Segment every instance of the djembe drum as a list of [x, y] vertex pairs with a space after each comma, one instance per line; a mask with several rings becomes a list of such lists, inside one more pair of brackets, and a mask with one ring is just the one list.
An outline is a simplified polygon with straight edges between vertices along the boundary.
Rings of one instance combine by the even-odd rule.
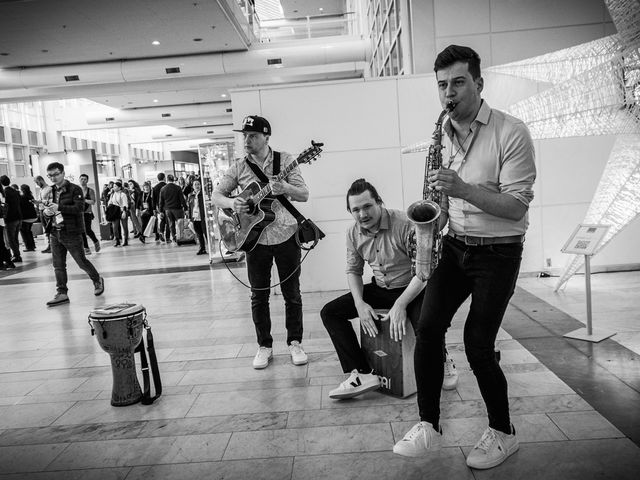
[[110, 355], [113, 378], [111, 405], [116, 406], [124, 406], [134, 404], [140, 401], [143, 395], [136, 373], [134, 354], [136, 348], [142, 340], [143, 329], [146, 323], [146, 310], [143, 305], [136, 304], [123, 303], [109, 305], [93, 310], [88, 317], [92, 335], [95, 335], [101, 348]]

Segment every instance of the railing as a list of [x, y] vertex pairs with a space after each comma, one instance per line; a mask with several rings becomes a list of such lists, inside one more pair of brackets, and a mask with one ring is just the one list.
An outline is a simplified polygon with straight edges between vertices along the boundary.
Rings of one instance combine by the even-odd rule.
[[323, 15], [281, 19], [260, 20], [255, 15], [254, 28], [254, 33], [259, 42], [264, 43], [300, 39], [305, 39], [334, 36], [360, 36], [355, 13], [351, 12], [337, 15]]

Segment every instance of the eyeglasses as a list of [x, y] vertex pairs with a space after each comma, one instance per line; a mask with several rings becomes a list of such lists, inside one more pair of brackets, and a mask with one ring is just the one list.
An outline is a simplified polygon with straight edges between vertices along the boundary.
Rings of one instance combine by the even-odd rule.
[[54, 172], [56, 173], [48, 174], [47, 173], [47, 177], [51, 179], [55, 178], [61, 175], [62, 175], [63, 172]]

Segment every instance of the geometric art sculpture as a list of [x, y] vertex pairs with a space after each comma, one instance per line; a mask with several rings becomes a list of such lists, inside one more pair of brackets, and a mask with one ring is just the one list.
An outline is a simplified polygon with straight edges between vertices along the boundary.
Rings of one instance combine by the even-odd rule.
[[[550, 87], [542, 92], [512, 105], [507, 111], [526, 123], [536, 139], [619, 134], [583, 224], [607, 224], [612, 225], [597, 251], [602, 248], [640, 213], [640, 0], [604, 0], [617, 29], [617, 34], [556, 52], [504, 65], [491, 67], [487, 70], [549, 83]], [[568, 262], [555, 287], [556, 291], [583, 265], [584, 257], [576, 254]]]

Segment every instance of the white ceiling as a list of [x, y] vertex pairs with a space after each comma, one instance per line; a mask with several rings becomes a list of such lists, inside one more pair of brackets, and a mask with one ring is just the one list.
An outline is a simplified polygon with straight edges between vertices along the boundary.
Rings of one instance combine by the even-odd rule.
[[[0, 103], [67, 98], [88, 98], [101, 104], [120, 109], [141, 109], [164, 106], [201, 104], [229, 101], [231, 88], [294, 82], [360, 77], [363, 71], [354, 62], [300, 66], [267, 70], [249, 75], [242, 73], [208, 76], [187, 76], [175, 78], [152, 78], [143, 81], [99, 82], [64, 85], [43, 85], [3, 88], [3, 77], [14, 76], [21, 70], [32, 79], [53, 66], [76, 64], [90, 67], [99, 79], [101, 70], [112, 72], [114, 65], [129, 65], [141, 60], [248, 51], [266, 46], [253, 37], [236, 0], [0, 0]], [[340, 15], [345, 13], [346, 0], [281, 0], [285, 18]], [[202, 126], [203, 117], [175, 124], [181, 127]], [[270, 43], [270, 47], [278, 47], [280, 43]], [[151, 45], [154, 40], [160, 41], [160, 45]]]

